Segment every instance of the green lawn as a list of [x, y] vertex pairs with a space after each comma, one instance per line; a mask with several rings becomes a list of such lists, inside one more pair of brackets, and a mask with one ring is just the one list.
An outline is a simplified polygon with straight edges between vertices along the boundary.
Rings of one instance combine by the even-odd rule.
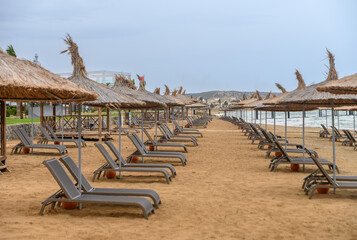
[[[30, 119], [14, 119], [8, 118], [6, 119], [6, 123], [7, 125], [18, 124], [26, 124], [31, 123], [32, 120]], [[40, 118], [36, 118], [35, 117], [34, 122], [40, 122]]]

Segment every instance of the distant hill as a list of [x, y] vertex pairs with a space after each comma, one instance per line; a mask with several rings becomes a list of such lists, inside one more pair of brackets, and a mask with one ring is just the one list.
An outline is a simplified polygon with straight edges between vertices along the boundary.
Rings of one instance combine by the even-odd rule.
[[[193, 93], [188, 93], [185, 95], [191, 96], [191, 94], [194, 98], [201, 97], [204, 99], [217, 98], [223, 98], [236, 97], [237, 99], [241, 99], [244, 93], [248, 98], [255, 92], [250, 92], [232, 91], [207, 91], [209, 92]], [[264, 98], [268, 92], [259, 92], [262, 97]], [[274, 94], [278, 95], [281, 93], [276, 93]]]

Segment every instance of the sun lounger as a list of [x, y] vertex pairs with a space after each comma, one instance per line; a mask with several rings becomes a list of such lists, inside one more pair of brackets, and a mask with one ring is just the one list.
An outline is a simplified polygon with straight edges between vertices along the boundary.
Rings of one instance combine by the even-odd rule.
[[[346, 139], [347, 137], [346, 135], [342, 135], [336, 127], [332, 126], [331, 127], [335, 134], [335, 138], [338, 142], [340, 139]], [[330, 140], [332, 140], [332, 136], [331, 134]]]
[[324, 130], [320, 130], [319, 135], [321, 137], [327, 137], [331, 135], [328, 130], [324, 124], [320, 124], [323, 129]]
[[[56, 142], [71, 143], [75, 143], [78, 148], [79, 142], [79, 141], [75, 139], [61, 139], [56, 137], [55, 139], [51, 137], [49, 133], [48, 133], [44, 127], [40, 126], [39, 127], [39, 128], [43, 136], [38, 142], [40, 144], [48, 144], [48, 142]], [[82, 142], [82, 146], [86, 146], [85, 142], [83, 140]]]
[[170, 152], [152, 151], [148, 151], [145, 146], [139, 138], [134, 132], [133, 134], [129, 134], [128, 137], [132, 142], [136, 148], [138, 150], [128, 156], [127, 160], [128, 160], [129, 163], [133, 155], [134, 156], [145, 158], [172, 158], [179, 159], [184, 167], [184, 165], [186, 165], [187, 160], [184, 154], [179, 152]]
[[171, 178], [170, 174], [166, 169], [158, 168], [138, 167], [122, 167], [120, 164], [122, 163], [117, 164], [112, 158], [108, 152], [101, 143], [95, 143], [94, 145], [96, 146], [106, 160], [106, 164], [103, 165], [93, 172], [93, 176], [92, 181], [94, 181], [96, 177], [99, 179], [102, 172], [112, 171], [125, 172], [137, 172], [154, 173], [158, 173], [163, 174], [166, 179], [166, 181], [169, 185]]
[[[49, 125], [46, 125], [46, 128], [51, 135], [55, 142], [56, 141], [60, 141], [61, 143], [62, 139], [57, 137], [57, 136], [53, 130]], [[65, 143], [66, 142], [72, 142], [76, 143], [77, 147], [78, 146], [78, 142], [79, 142], [78, 138], [76, 139], [63, 139]], [[80, 141], [83, 147], [87, 146], [86, 145], [86, 144], [85, 140], [81, 139]]]
[[197, 129], [185, 129], [181, 126], [174, 120], [172, 120], [173, 123], [175, 127], [175, 133], [182, 134], [197, 134], [201, 136], [199, 137], [203, 137], [203, 134]]
[[159, 143], [161, 142], [155, 142], [155, 141], [144, 127], [143, 131], [146, 136], [147, 136], [148, 139], [145, 143], [144, 141], [145, 146], [149, 146], [166, 147], [182, 147], [187, 154], [188, 151], [186, 147], [183, 143], [169, 143], [165, 142]]
[[198, 143], [198, 141], [196, 137], [191, 135], [190, 136], [186, 135], [174, 134], [167, 125], [163, 124], [159, 126], [162, 127], [168, 135], [172, 138], [190, 139], [191, 139], [196, 142]]
[[122, 167], [148, 167], [165, 168], [169, 170], [170, 170], [172, 177], [175, 177], [176, 175], [176, 171], [173, 165], [169, 164], [151, 163], [152, 164], [140, 163], [127, 163], [121, 155], [118, 150], [111, 141], [105, 141], [105, 143], [109, 148], [112, 152], [116, 158], [115, 162], [118, 164], [120, 163]]
[[343, 131], [345, 134], [347, 138], [347, 139], [342, 142], [342, 145], [349, 145], [354, 146], [355, 150], [356, 148], [356, 143], [357, 143], [355, 139], [349, 130], [343, 130]]
[[[161, 202], [160, 198], [157, 192], [153, 190], [149, 189], [134, 189], [112, 188], [93, 188], [83, 174], [81, 174], [81, 179], [82, 187], [83, 191], [87, 194], [109, 195], [116, 196], [127, 196], [142, 197], [146, 197], [151, 198], [154, 204], [155, 208], [158, 208], [158, 206]], [[73, 161], [71, 157], [67, 155], [68, 156], [61, 157], [60, 160], [67, 169], [77, 183], [78, 185], [79, 173], [79, 169], [75, 162]]]
[[[272, 171], [276, 171], [277, 167], [281, 164], [300, 164], [311, 165], [315, 165], [314, 161], [310, 158], [306, 157], [305, 159], [303, 158], [294, 158], [289, 156], [288, 154], [278, 141], [276, 141], [275, 144], [282, 154], [281, 156], [277, 156], [272, 159], [270, 163], [269, 167]], [[331, 170], [333, 166], [331, 162], [325, 159], [318, 158], [318, 161], [323, 165], [327, 165]], [[339, 172], [337, 165], [336, 167], [337, 171]]]
[[188, 117], [187, 116], [186, 121], [187, 121], [189, 126], [193, 127], [193, 126], [197, 127], [201, 127], [206, 128], [207, 126], [207, 122], [204, 122], [196, 120], [196, 121], [191, 119]]
[[[54, 194], [42, 202], [42, 206], [40, 211], [40, 215], [43, 215], [44, 208], [52, 203], [52, 209], [56, 203], [67, 202], [86, 203], [105, 204], [109, 204], [125, 206], [136, 206], [141, 208], [144, 216], [147, 220], [149, 214], [154, 212], [153, 206], [149, 200], [143, 197], [112, 196], [110, 195], [99, 195], [83, 193], [80, 193], [62, 166], [57, 159], [51, 159], [43, 162], [46, 167], [47, 167], [58, 184], [61, 188], [61, 191]], [[62, 198], [64, 195], [67, 199]]]
[[60, 154], [64, 154], [67, 152], [67, 148], [66, 147], [61, 145], [43, 144], [33, 144], [32, 141], [25, 131], [25, 130], [21, 128], [16, 128], [18, 129], [14, 129], [15, 134], [18, 136], [21, 142], [12, 148], [12, 149], [11, 153], [15, 153], [19, 152], [23, 148], [45, 149], [50, 149], [57, 150]]
[[[272, 152], [280, 152], [279, 148], [276, 146], [275, 141], [278, 141], [278, 139], [273, 136], [274, 135], [268, 133], [263, 129], [261, 130], [266, 139], [268, 139], [272, 143], [271, 147], [267, 149], [265, 158], [268, 158]], [[304, 152], [303, 150], [303, 146], [299, 144], [293, 143], [288, 143], [287, 146], [292, 146], [296, 148], [289, 148], [283, 149], [288, 153], [298, 153], [302, 154]], [[317, 152], [311, 149], [309, 149], [317, 158], [318, 156]]]
[[189, 142], [193, 143], [194, 146], [198, 146], [198, 142], [193, 139], [189, 139], [177, 138], [170, 135], [163, 126], [162, 124], [160, 127], [159, 125], [159, 130], [161, 131], [162, 135], [163, 136], [160, 136], [159, 142]]
[[[119, 127], [120, 125], [119, 121], [114, 119], [115, 120], [113, 120], [116, 125], [116, 127], [110, 131], [119, 131]], [[134, 132], [139, 133], [140, 131], [138, 129], [134, 128], [127, 128], [121, 127], [122, 130], [132, 131], [136, 131]]]
[[[307, 152], [311, 158], [314, 162], [320, 171], [323, 177], [319, 179], [312, 184], [310, 183], [308, 188], [305, 192], [307, 196], [310, 192], [309, 199], [311, 199], [313, 194], [317, 188], [331, 188], [338, 189], [336, 188], [353, 189], [357, 189], [357, 182], [355, 181], [345, 181], [337, 180], [337, 176], [335, 181], [332, 176], [329, 175], [323, 167], [320, 161], [315, 157], [308, 151]], [[336, 165], [336, 169], [337, 171], [337, 167]]]
[[133, 125], [140, 128], [143, 127], [151, 129], [153, 126], [153, 124], [147, 123], [144, 122], [144, 123], [139, 122], [136, 118], [137, 117], [133, 116], [131, 117], [132, 123]]

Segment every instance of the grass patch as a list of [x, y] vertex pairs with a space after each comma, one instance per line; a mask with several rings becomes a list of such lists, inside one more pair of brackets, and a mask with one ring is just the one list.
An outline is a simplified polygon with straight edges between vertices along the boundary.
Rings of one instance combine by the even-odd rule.
[[[6, 123], [7, 125], [18, 124], [31, 124], [32, 120], [33, 119], [15, 119], [8, 118], [6, 119]], [[34, 123], [40, 122], [40, 118], [35, 118], [34, 121]]]

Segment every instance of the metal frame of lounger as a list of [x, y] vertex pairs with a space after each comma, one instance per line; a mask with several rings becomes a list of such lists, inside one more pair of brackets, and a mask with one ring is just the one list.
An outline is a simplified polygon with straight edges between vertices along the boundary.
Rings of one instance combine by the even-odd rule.
[[21, 142], [12, 148], [11, 154], [14, 153], [16, 153], [23, 148], [28, 148], [45, 149], [49, 149], [58, 150], [61, 155], [66, 153], [68, 152], [66, 147], [61, 145], [43, 144], [33, 144], [32, 141], [27, 134], [24, 129], [20, 128], [16, 128], [18, 129], [14, 129], [15, 134], [18, 136]]
[[[80, 142], [74, 139], [53, 139], [49, 134], [44, 127], [40, 126], [39, 127], [39, 128], [43, 136], [37, 143], [40, 144], [48, 144], [50, 142], [56, 142], [71, 143], [75, 143], [78, 148], [79, 143]], [[85, 146], [84, 144], [83, 147]]]
[[[143, 197], [147, 197], [153, 200], [155, 208], [159, 208], [159, 204], [162, 203], [158, 193], [156, 191], [149, 189], [134, 189], [112, 188], [95, 188], [91, 186], [89, 182], [81, 172], [81, 176], [82, 190], [87, 194], [112, 195], [113, 196], [126, 196]], [[78, 185], [79, 174], [79, 169], [78, 167], [71, 157], [67, 155], [59, 159], [62, 163], [67, 169], [74, 179], [76, 181], [77, 181], [76, 185]]]
[[183, 153], [177, 152], [170, 152], [152, 151], [148, 151], [145, 146], [139, 138], [134, 132], [133, 134], [129, 134], [128, 137], [132, 142], [136, 148], [138, 150], [133, 153], [127, 157], [127, 161], [130, 162], [133, 155], [134, 156], [145, 158], [176, 158], [180, 160], [183, 166], [185, 166], [187, 161], [186, 157]]
[[[311, 165], [315, 165], [314, 161], [310, 158], [293, 158], [288, 155], [288, 154], [278, 141], [275, 141], [275, 143], [278, 148], [282, 154], [281, 156], [277, 156], [272, 159], [270, 163], [269, 167], [272, 171], [276, 171], [278, 166], [281, 164], [300, 164]], [[318, 161], [323, 165], [327, 165], [331, 170], [333, 166], [333, 164], [329, 160], [319, 158]], [[336, 169], [338, 173], [339, 171], [337, 166], [336, 164]]]
[[207, 123], [205, 122], [193, 121], [188, 117], [187, 116], [186, 120], [190, 126], [201, 127], [205, 128], [207, 127]]
[[188, 151], [186, 146], [182, 143], [162, 143], [164, 142], [160, 143], [160, 142], [155, 143], [155, 141], [148, 132], [144, 127], [143, 131], [146, 136], [147, 136], [148, 140], [143, 143], [147, 146], [170, 147], [183, 147], [184, 151], [187, 153]]
[[185, 129], [176, 122], [178, 121], [172, 120], [173, 123], [175, 127], [175, 133], [188, 134], [197, 134], [201, 136], [199, 137], [203, 137], [203, 134], [197, 129]]
[[93, 172], [92, 182], [93, 181], [94, 183], [95, 178], [99, 179], [101, 175], [102, 172], [110, 171], [127, 172], [138, 172], [155, 173], [159, 173], [163, 174], [166, 179], [166, 182], [169, 184], [171, 180], [171, 176], [169, 172], [165, 169], [159, 168], [147, 168], [141, 167], [143, 168], [137, 167], [122, 167], [115, 162], [112, 158], [109, 153], [104, 147], [101, 143], [96, 143], [94, 144], [101, 153], [106, 161], [106, 164], [103, 165]]
[[189, 142], [193, 143], [194, 146], [198, 146], [198, 142], [193, 139], [176, 138], [170, 136], [166, 131], [166, 129], [164, 129], [163, 125], [161, 125], [158, 127], [161, 132], [164, 135], [160, 136], [159, 143], [160, 141], [171, 142]]
[[[357, 189], [357, 182], [350, 181], [346, 181], [340, 182], [334, 180], [326, 171], [323, 167], [320, 161], [315, 157], [308, 151], [307, 152], [318, 168], [323, 176], [324, 179], [320, 179], [313, 184], [310, 184], [308, 190], [307, 188], [304, 194], [309, 195], [309, 199], [311, 199], [313, 194], [316, 190], [318, 188], [332, 188], [337, 189], [335, 188], [353, 189]], [[337, 165], [336, 168], [337, 170]]]
[[[85, 203], [108, 204], [118, 205], [125, 206], [136, 206], [141, 208], [144, 216], [147, 220], [149, 214], [154, 212], [154, 208], [150, 200], [146, 198], [142, 197], [113, 196], [107, 195], [96, 195], [92, 194], [80, 193], [79, 191], [57, 159], [56, 158], [44, 161], [43, 163], [49, 170], [61, 189], [62, 190], [54, 194], [42, 202], [42, 206], [39, 214], [42, 215], [44, 210], [46, 206], [51, 205], [53, 209], [56, 203], [68, 202]], [[62, 199], [63, 195], [67, 197], [67, 199]]]
[[149, 167], [166, 168], [171, 171], [172, 177], [175, 177], [177, 173], [173, 165], [171, 164], [166, 164], [154, 163], [150, 164], [142, 163], [127, 163], [124, 159], [120, 154], [118, 150], [111, 141], [105, 141], [105, 143], [109, 148], [112, 152], [116, 158], [115, 162], [118, 164], [120, 163], [121, 165], [121, 167]]

